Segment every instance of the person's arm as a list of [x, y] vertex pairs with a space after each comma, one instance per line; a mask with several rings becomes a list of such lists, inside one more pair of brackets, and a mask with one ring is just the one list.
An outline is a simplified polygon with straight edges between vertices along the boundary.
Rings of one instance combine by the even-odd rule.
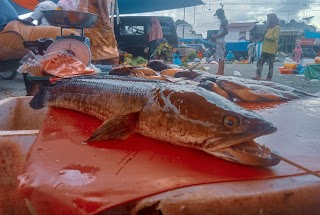
[[269, 41], [274, 42], [278, 40], [279, 38], [280, 33], [280, 29], [278, 25], [277, 27], [274, 28], [276, 29], [270, 29], [268, 30], [266, 36], [265, 34], [265, 39]]

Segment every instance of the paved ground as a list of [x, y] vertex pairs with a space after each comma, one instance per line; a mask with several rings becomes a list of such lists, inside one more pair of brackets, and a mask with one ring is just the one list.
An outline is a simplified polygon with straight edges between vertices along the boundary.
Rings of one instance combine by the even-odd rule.
[[[311, 93], [320, 93], [320, 81], [311, 81], [307, 80], [304, 76], [288, 75], [283, 75], [279, 74], [278, 69], [284, 63], [275, 63], [275, 69], [273, 81], [279, 83], [297, 88], [305, 91]], [[0, 80], [0, 100], [8, 97], [17, 96], [22, 96], [26, 94], [25, 88], [22, 76], [23, 75], [19, 74], [12, 80]], [[225, 75], [232, 76], [237, 73], [240, 73], [242, 78], [250, 78], [255, 76], [256, 66], [255, 64], [244, 65], [240, 64], [227, 64], [225, 68]], [[204, 63], [203, 67], [210, 67], [209, 72], [215, 73], [217, 70], [217, 65], [205, 64]], [[262, 78], [266, 78], [268, 66], [266, 65], [263, 71]]]

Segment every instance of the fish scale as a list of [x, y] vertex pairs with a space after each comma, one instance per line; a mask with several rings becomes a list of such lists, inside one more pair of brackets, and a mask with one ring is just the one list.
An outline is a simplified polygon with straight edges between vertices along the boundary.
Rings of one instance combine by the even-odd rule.
[[[49, 106], [53, 106], [57, 107], [70, 109], [85, 113], [90, 111], [89, 115], [92, 115], [102, 120], [105, 120], [114, 114], [124, 114], [123, 108], [124, 109], [131, 111], [128, 107], [129, 105], [132, 109], [139, 110], [146, 102], [146, 96], [150, 96], [150, 90], [146, 88], [144, 89], [135, 87], [132, 82], [117, 81], [111, 80], [76, 79], [74, 80], [69, 80], [65, 82], [59, 82], [49, 88], [46, 95]], [[130, 103], [126, 102], [130, 97], [134, 97], [136, 102], [132, 101]], [[100, 104], [96, 102], [97, 97], [102, 102]], [[111, 102], [115, 100], [123, 102]], [[156, 86], [150, 86], [150, 88], [154, 88]], [[123, 86], [123, 83], [128, 84]], [[132, 104], [138, 105], [136, 107]], [[122, 84], [121, 88], [118, 87]]]
[[[265, 166], [274, 165], [280, 162], [266, 148], [255, 146], [256, 151], [248, 150], [241, 152], [237, 149], [239, 144], [243, 148], [249, 147], [246, 142], [251, 141], [257, 137], [275, 132], [277, 128], [257, 114], [241, 107], [221, 96], [197, 86], [186, 85], [128, 77], [106, 77], [102, 78], [88, 77], [78, 77], [58, 81], [54, 84], [41, 89], [34, 97], [30, 103], [31, 108], [38, 109], [47, 106], [65, 108], [91, 115], [104, 121], [102, 125], [96, 129], [87, 141], [99, 141], [114, 138], [124, 138], [136, 132], [146, 136], [177, 145], [196, 149], [230, 161], [256, 166]], [[250, 143], [250, 147], [255, 145]]]

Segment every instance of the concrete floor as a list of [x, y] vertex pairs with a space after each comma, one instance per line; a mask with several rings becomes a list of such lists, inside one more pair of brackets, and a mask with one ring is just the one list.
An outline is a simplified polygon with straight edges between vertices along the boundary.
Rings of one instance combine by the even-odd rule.
[[[310, 93], [315, 93], [320, 94], [320, 81], [316, 80], [310, 80], [312, 81], [307, 80], [304, 76], [290, 75], [285, 75], [279, 74], [278, 69], [279, 67], [284, 66], [282, 62], [275, 63], [273, 81], [278, 83], [297, 88], [298, 89], [303, 90]], [[9, 97], [18, 96], [22, 96], [26, 95], [26, 93], [23, 78], [21, 74], [19, 74], [12, 80], [0, 80], [0, 100]], [[251, 78], [255, 76], [256, 64], [226, 64], [225, 69], [225, 75], [229, 76], [233, 76], [240, 73], [242, 78]], [[214, 73], [217, 71], [217, 65], [207, 64], [202, 64], [201, 67], [209, 68], [207, 72]], [[262, 78], [266, 78], [268, 70], [268, 65], [265, 65], [262, 75]]]

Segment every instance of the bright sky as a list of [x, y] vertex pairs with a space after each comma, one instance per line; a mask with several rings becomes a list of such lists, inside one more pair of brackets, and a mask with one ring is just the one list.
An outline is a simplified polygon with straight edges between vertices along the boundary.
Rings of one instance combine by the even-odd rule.
[[[201, 0], [207, 5], [194, 7], [186, 8], [186, 21], [191, 24], [198, 33], [202, 33], [205, 38], [207, 30], [217, 29], [219, 25], [219, 20], [215, 17], [213, 15], [216, 9], [220, 8], [220, 2], [224, 5], [225, 12], [229, 22], [246, 21], [253, 21], [262, 22], [266, 20], [266, 15], [272, 12], [277, 14], [279, 18], [288, 22], [292, 19], [299, 21], [306, 17], [315, 16], [309, 23], [320, 29], [320, 0], [270, 0], [266, 1], [256, 0], [225, 0], [221, 1], [213, 0]], [[174, 20], [183, 19], [183, 9], [179, 9], [175, 10], [171, 10], [149, 13], [143, 13], [143, 15], [158, 15], [171, 16]], [[23, 18], [27, 17], [30, 15], [23, 15]]]
[[[315, 16], [308, 24], [312, 24], [319, 29], [320, 27], [320, 0], [270, 0], [266, 1], [256, 0], [225, 0], [221, 1], [213, 0], [202, 0], [207, 5], [188, 8], [186, 8], [186, 21], [191, 24], [198, 33], [202, 33], [205, 38], [207, 30], [213, 29], [217, 29], [220, 21], [215, 17], [213, 15], [216, 9], [220, 8], [220, 2], [224, 5], [225, 12], [229, 22], [246, 21], [255, 21], [262, 22], [266, 20], [266, 15], [272, 12], [277, 14], [279, 18], [289, 22], [292, 19], [299, 21], [304, 17]], [[172, 16], [174, 20], [183, 19], [183, 9], [177, 9], [179, 10], [174, 10], [151, 13], [147, 14], [158, 15], [165, 15]]]

